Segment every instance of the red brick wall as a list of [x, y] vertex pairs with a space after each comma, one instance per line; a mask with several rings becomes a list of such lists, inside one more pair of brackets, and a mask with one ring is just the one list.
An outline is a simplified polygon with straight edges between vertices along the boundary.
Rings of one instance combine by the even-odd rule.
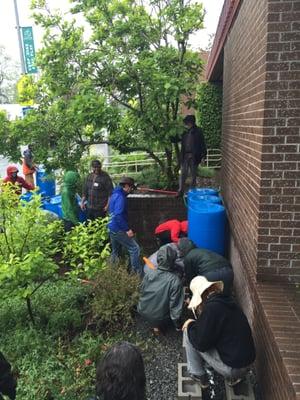
[[258, 244], [258, 280], [263, 281], [300, 282], [300, 154], [299, 150], [300, 144], [300, 1], [281, 1], [268, 0], [267, 46], [266, 61], [265, 112], [261, 172], [260, 209]]
[[243, 1], [234, 24], [228, 36], [224, 51], [223, 96], [223, 127], [222, 150], [223, 155], [222, 172], [222, 190], [227, 208], [231, 229], [234, 235], [244, 263], [254, 276], [256, 272], [258, 240], [260, 185], [262, 142], [264, 126], [265, 74], [266, 43], [267, 31], [267, 0], [249, 0]]

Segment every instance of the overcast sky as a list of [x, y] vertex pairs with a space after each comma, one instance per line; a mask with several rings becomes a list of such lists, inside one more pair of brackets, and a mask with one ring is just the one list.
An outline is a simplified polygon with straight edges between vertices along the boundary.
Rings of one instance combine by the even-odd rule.
[[[17, 37], [17, 33], [15, 27], [15, 23], [14, 0], [0, 0], [0, 44], [5, 46], [7, 53], [15, 60], [19, 61], [19, 51]], [[205, 29], [200, 31], [192, 41], [194, 48], [206, 48], [208, 44], [210, 35], [214, 33], [217, 27], [219, 17], [223, 4], [224, 0], [202, 0], [202, 2], [206, 11], [205, 21]], [[42, 32], [40, 28], [35, 26], [33, 21], [30, 17], [30, 4], [31, 0], [17, 0], [18, 2], [20, 25], [23, 26], [33, 26], [33, 30], [36, 50], [41, 44]], [[51, 8], [58, 8], [67, 11], [69, 7], [69, 0], [47, 0]]]

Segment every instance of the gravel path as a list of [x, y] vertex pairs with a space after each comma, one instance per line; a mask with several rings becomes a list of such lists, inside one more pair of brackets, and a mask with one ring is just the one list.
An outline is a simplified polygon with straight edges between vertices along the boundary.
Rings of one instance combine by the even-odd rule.
[[[182, 351], [182, 336], [181, 332], [177, 332], [172, 328], [164, 335], [154, 336], [148, 324], [144, 322], [137, 316], [137, 335], [147, 342], [147, 348], [143, 352], [147, 382], [147, 400], [177, 400], [177, 391], [178, 387], [177, 370], [179, 362], [183, 362]], [[221, 376], [211, 371], [209, 372], [210, 386], [207, 390], [203, 391], [203, 400], [226, 400], [224, 380]], [[261, 400], [261, 397], [256, 392], [256, 400]]]

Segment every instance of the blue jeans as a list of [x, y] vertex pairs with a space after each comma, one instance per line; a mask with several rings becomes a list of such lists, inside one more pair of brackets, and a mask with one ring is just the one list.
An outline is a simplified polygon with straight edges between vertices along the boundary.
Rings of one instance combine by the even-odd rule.
[[203, 376], [206, 372], [204, 366], [205, 362], [226, 379], [236, 379], [245, 376], [249, 370], [250, 366], [242, 368], [233, 368], [225, 364], [221, 359], [217, 350], [213, 348], [205, 352], [201, 352], [196, 350], [191, 343], [188, 338], [187, 329], [185, 329], [183, 335], [183, 343], [186, 350], [187, 362], [187, 368], [189, 373], [198, 376]]
[[117, 262], [121, 254], [122, 247], [126, 248], [128, 252], [130, 257], [130, 261], [132, 269], [137, 273], [142, 273], [142, 266], [140, 262], [140, 248], [136, 241], [128, 236], [126, 232], [122, 231], [117, 232], [113, 232], [109, 231], [112, 251], [111, 256], [111, 260], [113, 263]]

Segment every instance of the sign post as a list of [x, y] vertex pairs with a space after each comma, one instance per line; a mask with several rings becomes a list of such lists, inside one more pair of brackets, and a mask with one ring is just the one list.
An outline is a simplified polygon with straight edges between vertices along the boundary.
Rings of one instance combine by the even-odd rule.
[[37, 73], [37, 69], [35, 63], [35, 52], [32, 27], [23, 27], [21, 28], [22, 32], [23, 44], [26, 73], [28, 74], [32, 74]]

